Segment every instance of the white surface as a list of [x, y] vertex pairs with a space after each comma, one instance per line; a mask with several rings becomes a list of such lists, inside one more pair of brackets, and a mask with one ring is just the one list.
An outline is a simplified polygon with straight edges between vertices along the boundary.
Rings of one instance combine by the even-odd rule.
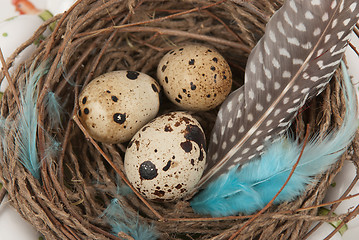
[[[307, 240], [316, 240], [325, 239], [335, 228], [331, 225], [328, 223], [323, 223], [320, 227], [307, 238]], [[331, 239], [332, 240], [340, 240], [344, 239], [338, 232], [336, 233], [335, 233]], [[312, 225], [311, 229], [317, 225], [318, 223], [319, 222], [314, 222]], [[353, 240], [352, 238], [351, 240]]]
[[[3, 202], [0, 206], [0, 239], [9, 240], [38, 240], [39, 234], [34, 229], [34, 228], [21, 218], [19, 214], [11, 207], [5, 198]], [[42, 9], [46, 8], [54, 14], [60, 13], [76, 0], [30, 0], [37, 8]], [[348, 62], [349, 73], [353, 78], [353, 82], [358, 84], [354, 86], [358, 89], [359, 85], [359, 59], [352, 49], [348, 48], [346, 54]], [[337, 239], [349, 240], [358, 239], [359, 233], [359, 217], [348, 223], [348, 229], [341, 238], [332, 238]], [[0, 0], [0, 21], [16, 15], [15, 9], [11, 4], [11, 0]], [[324, 225], [321, 230], [309, 239], [318, 240], [322, 239], [330, 233], [329, 230], [333, 230], [333, 227], [329, 225]], [[347, 211], [351, 206], [359, 204], [359, 196], [349, 202], [343, 202], [336, 212], [339, 213]], [[346, 173], [342, 173], [338, 179], [341, 178], [343, 182], [348, 181], [350, 177], [346, 178], [345, 179]], [[336, 200], [334, 195], [338, 196], [340, 189], [339, 191], [328, 197], [327, 200], [331, 199]], [[359, 39], [356, 38], [351, 42], [359, 48]], [[352, 194], [359, 192], [358, 185], [352, 192]], [[324, 233], [329, 232], [325, 235], [321, 235], [322, 230]]]
[[[342, 169], [340, 173], [335, 177], [334, 182], [335, 186], [331, 186], [328, 190], [327, 194], [323, 202], [331, 202], [339, 199], [349, 186], [352, 182], [356, 175], [355, 165], [350, 161], [345, 161]], [[334, 212], [334, 213], [339, 214], [345, 214], [352, 210], [358, 205], [359, 201], [359, 197], [354, 197], [356, 198], [349, 199], [342, 202]], [[347, 224], [349, 229], [353, 228], [357, 226], [359, 227], [359, 217], [352, 220]], [[349, 195], [353, 195], [359, 193], [359, 182], [357, 182], [353, 188]]]
[[0, 239], [5, 240], [37, 240], [40, 236], [34, 228], [28, 223], [16, 212], [14, 208], [11, 207], [8, 201], [7, 197], [5, 197], [2, 204], [0, 206]]
[[[20, 15], [5, 21], [0, 22], [0, 47], [2, 51], [4, 58], [6, 59], [24, 42], [29, 39], [38, 28], [43, 24], [43, 20], [39, 17], [35, 15]], [[27, 58], [31, 55], [36, 48], [35, 44], [31, 44], [18, 56], [15, 59], [13, 66], [9, 69], [10, 75], [16, 67]], [[0, 91], [2, 92], [7, 88], [8, 84], [5, 78], [1, 85]], [[0, 62], [0, 68], [2, 65]]]
[[[349, 46], [345, 53], [347, 60], [348, 70], [351, 77], [357, 93], [359, 93], [359, 58], [357, 54]], [[347, 162], [343, 168], [343, 172], [339, 173], [336, 178], [339, 182], [339, 184], [345, 185], [349, 185], [353, 179], [354, 173], [355, 175], [353, 168], [354, 166]], [[359, 216], [347, 223], [349, 229], [343, 234], [342, 239], [345, 240], [351, 240], [358, 239], [359, 233]], [[338, 207], [335, 212], [338, 213], [345, 213], [354, 206], [357, 206], [359, 203], [359, 197], [342, 202]], [[356, 37], [352, 37], [351, 43], [357, 47], [357, 50], [359, 50], [359, 39]], [[354, 194], [359, 192], [359, 181], [350, 193], [350, 194]], [[336, 193], [337, 197], [339, 195], [339, 191], [343, 192], [343, 188]], [[336, 198], [332, 200], [338, 199], [339, 197]], [[329, 198], [332, 196], [326, 196]]]

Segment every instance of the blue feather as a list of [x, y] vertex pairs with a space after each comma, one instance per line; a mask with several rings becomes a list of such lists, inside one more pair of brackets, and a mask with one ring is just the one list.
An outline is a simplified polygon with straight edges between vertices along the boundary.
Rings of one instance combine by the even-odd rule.
[[112, 228], [113, 234], [117, 236], [120, 231], [130, 236], [136, 240], [154, 240], [158, 238], [159, 234], [155, 231], [154, 226], [146, 223], [141, 223], [139, 217], [135, 214], [127, 210], [126, 209], [116, 197], [111, 202], [102, 215], [108, 223]]
[[37, 106], [38, 91], [37, 86], [36, 88], [39, 79], [48, 72], [48, 62], [44, 61], [36, 70], [33, 66], [30, 69], [30, 75], [22, 89], [20, 89], [20, 102], [21, 108], [18, 115], [16, 119], [17, 125], [17, 132], [15, 136], [15, 143], [17, 147], [16, 150], [19, 157], [19, 162], [23, 164], [33, 175], [35, 178], [40, 179], [40, 164], [38, 158], [37, 148], [36, 144], [37, 132], [37, 113], [38, 115]]
[[45, 136], [46, 134], [47, 140], [44, 151], [45, 153], [44, 159], [52, 159], [58, 156], [58, 155], [62, 149], [61, 144], [61, 142], [57, 141], [55, 138], [45, 131], [44, 132]]
[[49, 118], [50, 124], [51, 122], [51, 127], [54, 128], [62, 127], [61, 120], [63, 113], [63, 108], [61, 104], [60, 105], [60, 100], [58, 96], [56, 96], [54, 92], [51, 91], [46, 94], [44, 101]]
[[[275, 195], [280, 189], [288, 177], [292, 169], [300, 154], [302, 146], [295, 140], [288, 137], [279, 140], [268, 146], [267, 150], [260, 158], [245, 165], [238, 171], [234, 168], [211, 183], [191, 201], [191, 205], [195, 212], [202, 214], [208, 214], [214, 216], [225, 216], [234, 215], [239, 213], [250, 214], [263, 208]], [[343, 89], [346, 100], [346, 113], [341, 127], [337, 131], [333, 131], [327, 134], [324, 138], [314, 137], [310, 140], [305, 148], [299, 163], [294, 173], [286, 186], [274, 201], [274, 204], [292, 200], [299, 196], [304, 192], [308, 185], [314, 182], [314, 176], [322, 173], [330, 168], [332, 164], [336, 162], [345, 151], [353, 139], [359, 125], [356, 117], [357, 111], [356, 95], [353, 91], [351, 81], [345, 65], [342, 62], [342, 69], [344, 77], [344, 87]]]

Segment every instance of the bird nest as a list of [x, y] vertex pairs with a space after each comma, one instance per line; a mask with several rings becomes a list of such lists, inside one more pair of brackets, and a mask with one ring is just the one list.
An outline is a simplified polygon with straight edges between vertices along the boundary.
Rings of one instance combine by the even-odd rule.
[[[46, 63], [50, 65], [48, 71], [37, 83], [38, 95], [36, 109], [37, 120], [36, 147], [35, 153], [40, 160], [40, 176], [36, 179], [19, 161], [19, 151], [14, 139], [18, 130], [11, 124], [2, 130], [6, 141], [2, 146], [0, 170], [1, 180], [8, 194], [11, 205], [47, 239], [133, 239], [124, 233], [113, 235], [107, 221], [101, 216], [114, 197], [139, 220], [153, 225], [161, 239], [227, 239], [231, 237], [238, 239], [303, 239], [313, 221], [349, 220], [358, 213], [357, 207], [346, 215], [332, 216], [317, 216], [318, 209], [333, 178], [340, 170], [344, 160], [349, 157], [357, 164], [359, 146], [356, 138], [349, 150], [334, 167], [318, 178], [318, 184], [309, 186], [306, 192], [294, 201], [272, 206], [260, 214], [247, 216], [243, 215], [215, 218], [195, 214], [187, 201], [164, 203], [149, 202], [132, 193], [124, 194], [119, 189], [125, 186], [123, 171], [123, 158], [126, 144], [102, 144], [91, 139], [76, 118], [79, 92], [95, 77], [114, 70], [129, 70], [140, 71], [155, 77], [158, 62], [167, 51], [188, 43], [202, 43], [215, 48], [228, 60], [233, 72], [233, 90], [243, 85], [244, 71], [249, 53], [264, 33], [266, 23], [274, 12], [282, 5], [282, 1], [257, 0], [250, 3], [245, 1], [223, 1], [191, 0], [175, 1], [156, 0], [152, 1], [118, 0], [99, 1], [93, 0], [78, 1], [68, 11], [45, 22], [30, 39], [21, 46], [7, 61], [7, 67], [11, 66], [15, 57], [43, 34], [50, 24], [56, 21], [56, 26], [51, 35], [41, 41], [34, 54], [17, 68], [9, 79], [10, 86], [3, 96], [1, 104], [1, 117], [9, 122], [18, 121], [17, 115], [22, 113], [20, 92], [32, 70]], [[330, 84], [321, 94], [303, 107], [292, 126], [293, 132], [303, 140], [309, 125], [312, 133], [320, 133], [341, 125], [345, 109], [340, 83], [342, 79], [341, 71], [337, 70]], [[218, 109], [195, 114], [208, 136], [214, 123]], [[61, 106], [61, 114], [54, 118], [46, 104], [46, 95], [50, 92], [56, 96]], [[174, 105], [163, 99], [160, 112], [176, 109]], [[57, 153], [51, 154], [45, 151], [52, 142], [58, 142]]]

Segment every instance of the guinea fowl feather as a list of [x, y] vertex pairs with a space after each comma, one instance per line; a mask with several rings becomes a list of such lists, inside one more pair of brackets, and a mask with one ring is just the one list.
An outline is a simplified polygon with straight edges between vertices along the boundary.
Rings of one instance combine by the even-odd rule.
[[[283, 185], [287, 179], [295, 163], [299, 157], [303, 145], [288, 136], [287, 139], [283, 137], [271, 144], [263, 154], [262, 156], [244, 165], [239, 171], [235, 167], [228, 172], [212, 182], [191, 201], [191, 205], [195, 212], [202, 214], [209, 214], [213, 216], [223, 216], [234, 215], [239, 213], [250, 214], [261, 209], [273, 198]], [[301, 195], [306, 189], [308, 185], [315, 182], [315, 176], [324, 172], [330, 168], [341, 156], [350, 144], [353, 139], [359, 125], [357, 117], [357, 102], [355, 93], [353, 93], [352, 85], [344, 63], [343, 62], [342, 67], [344, 78], [344, 86], [343, 91], [345, 95], [346, 103], [346, 111], [341, 128], [332, 131], [323, 138], [318, 136], [312, 138], [305, 147], [299, 163], [289, 181], [283, 190], [274, 201], [274, 204], [292, 200]]]
[[265, 147], [285, 133], [299, 110], [307, 100], [319, 94], [327, 84], [340, 63], [353, 27], [359, 17], [359, 8], [357, 0], [287, 0], [284, 4], [271, 18], [266, 27], [265, 33], [250, 54], [245, 71], [244, 85], [231, 93], [221, 106], [210, 138], [207, 157], [207, 166], [203, 175], [194, 192], [200, 187], [204, 187], [216, 178], [234, 168], [240, 168], [246, 163], [263, 154]]

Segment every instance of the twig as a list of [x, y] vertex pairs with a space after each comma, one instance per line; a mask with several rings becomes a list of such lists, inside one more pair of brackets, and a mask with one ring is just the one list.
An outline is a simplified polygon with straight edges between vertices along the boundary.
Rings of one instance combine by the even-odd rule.
[[82, 0], [79, 0], [75, 2], [68, 10], [64, 12], [61, 18], [57, 23], [51, 35], [48, 43], [46, 47], [45, 56], [44, 58], [46, 59], [48, 56], [52, 48], [52, 46], [55, 40], [55, 35], [58, 31], [60, 27], [66, 18], [72, 11]]
[[351, 218], [355, 216], [359, 213], [359, 205], [357, 205], [355, 209], [342, 221], [340, 223], [325, 239], [322, 240], [328, 240], [336, 234], [334, 233], [337, 233]]
[[[223, 20], [211, 12], [207, 10], [202, 10], [202, 11], [222, 24], [226, 30], [236, 38], [239, 43], [243, 43], [243, 41], [238, 34], [233, 31]], [[186, 10], [182, 10], [164, 9], [160, 9], [155, 11], [165, 12], [176, 13], [185, 11]]]
[[302, 149], [299, 156], [290, 173], [287, 179], [281, 188], [268, 204], [250, 219], [237, 231], [228, 239], [231, 240], [232, 240], [237, 236], [248, 226], [254, 221], [271, 206], [274, 201], [282, 191], [285, 187], [291, 178], [294, 173], [295, 170], [298, 165], [303, 154], [305, 148], [308, 141], [308, 139], [310, 132], [310, 128], [308, 124], [307, 129], [307, 131], [305, 137], [305, 138]]
[[40, 205], [48, 218], [56, 227], [60, 228], [64, 235], [70, 240], [79, 240], [79, 237], [71, 230], [69, 226], [64, 225], [56, 219], [52, 212], [50, 211], [44, 202], [40, 197], [35, 195], [35, 197], [37, 201]]
[[114, 26], [90, 32], [82, 33], [75, 35], [75, 37], [80, 37], [89, 36], [94, 37], [105, 32], [110, 32], [116, 29], [120, 32], [155, 32], [164, 35], [168, 35], [185, 37], [199, 40], [211, 42], [219, 44], [228, 46], [239, 49], [247, 53], [251, 53], [251, 49], [246, 45], [231, 41], [215, 37], [194, 33], [192, 33], [185, 31], [171, 29], [167, 29], [158, 27], [136, 26], [132, 26], [124, 28], [125, 24], [121, 26]]
[[353, 30], [357, 37], [359, 38], [359, 24], [357, 23]]
[[136, 240], [127, 234], [123, 232], [119, 232], [118, 235], [121, 239], [128, 240]]
[[[89, 11], [86, 16], [88, 17], [86, 18], [81, 18], [83, 19], [77, 21], [75, 26], [65, 35], [62, 41], [62, 43], [57, 51], [56, 56], [53, 60], [53, 63], [49, 70], [41, 91], [38, 98], [38, 103], [41, 103], [44, 99], [49, 87], [51, 81], [59, 64], [63, 54], [66, 49], [66, 48], [71, 41], [73, 35], [84, 22], [90, 17], [96, 14], [101, 10], [107, 7], [111, 4], [117, 0], [111, 0], [113, 1], [106, 2], [106, 4], [101, 5], [98, 9]], [[47, 46], [50, 45], [49, 49], [51, 50], [51, 41], [50, 41]], [[79, 0], [75, 3], [77, 4], [83, 0]], [[70, 8], [69, 13], [72, 9], [74, 8]], [[57, 28], [55, 28], [54, 33], [56, 29]], [[58, 25], [60, 25], [59, 22]], [[50, 35], [53, 36], [55, 35]]]
[[[144, 25], [151, 23], [158, 22], [173, 18], [187, 14], [200, 11], [206, 9], [210, 8], [223, 3], [227, 1], [228, 0], [222, 0], [211, 4], [205, 5], [207, 6], [193, 8], [189, 10], [184, 11], [166, 16], [149, 20], [132, 23], [126, 24], [119, 26], [116, 27], [118, 28], [126, 28], [135, 26]], [[107, 32], [108, 30], [109, 29], [113, 28], [111, 27], [107, 28], [106, 28], [95, 31], [98, 35], [99, 34], [103, 32]], [[83, 34], [85, 35], [91, 34], [91, 32], [88, 32]], [[79, 34], [75, 36], [82, 36]]]
[[[352, 181], [351, 183], [338, 201], [336, 201], [326, 204], [327, 205], [332, 205], [329, 214], [331, 214], [338, 206], [341, 201], [340, 201], [341, 199], [345, 200], [350, 198], [346, 197], [354, 187], [356, 183], [357, 183], [359, 179], [359, 175], [358, 168], [357, 169], [357, 173], [355, 177]], [[324, 223], [320, 222], [309, 231], [307, 233], [304, 237], [303, 239], [306, 239], [314, 232]], [[349, 197], [355, 196], [359, 195], [359, 192], [358, 194], [352, 195]]]
[[231, 0], [240, 6], [247, 8], [249, 12], [250, 12], [262, 19], [265, 23], [269, 21], [270, 17], [270, 16], [264, 14], [255, 6], [251, 3], [246, 1], [240, 0]]
[[223, 25], [226, 30], [236, 38], [239, 43], [243, 44], [243, 41], [238, 34], [233, 31], [224, 21], [211, 12], [207, 10], [205, 10], [203, 11], [211, 17], [215, 19]]
[[8, 68], [3, 55], [1, 48], [0, 49], [0, 58], [2, 65], [2, 70], [8, 82], [10, 88], [13, 94], [15, 100], [17, 104], [19, 111], [21, 108], [20, 101], [15, 88], [14, 83], [8, 71]]
[[85, 136], [92, 144], [105, 159], [116, 172], [122, 179], [131, 189], [136, 195], [152, 212], [159, 220], [159, 221], [163, 221], [166, 219], [161, 215], [150, 205], [148, 201], [144, 199], [140, 193], [134, 188], [128, 180], [125, 175], [112, 161], [104, 152], [88, 133], [76, 115], [75, 116], [74, 114], [73, 119]]
[[[165, 51], [165, 49], [160, 47], [155, 46], [147, 42], [150, 40], [147, 40], [146, 41], [139, 39], [139, 38], [132, 34], [130, 34], [130, 35], [133, 40], [133, 41], [146, 46], [160, 52]], [[154, 36], [150, 38], [156, 37], [160, 34], [157, 33], [153, 35]], [[169, 50], [168, 48], [167, 50]]]
[[359, 56], [359, 52], [357, 48], [350, 42], [349, 41], [349, 45], [355, 53]]

